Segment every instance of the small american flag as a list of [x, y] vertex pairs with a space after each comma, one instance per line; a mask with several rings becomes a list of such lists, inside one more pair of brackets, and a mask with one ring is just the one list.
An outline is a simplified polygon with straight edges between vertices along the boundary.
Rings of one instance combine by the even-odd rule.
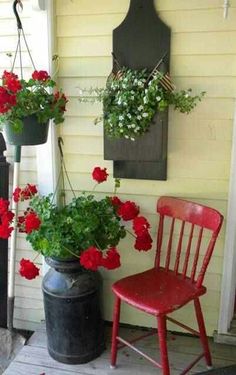
[[171, 80], [170, 76], [168, 72], [164, 74], [159, 71], [160, 70], [155, 70], [155, 71], [152, 76], [152, 77], [156, 76], [161, 79], [159, 81], [163, 88], [164, 88], [168, 91], [172, 91], [176, 88], [175, 87]]

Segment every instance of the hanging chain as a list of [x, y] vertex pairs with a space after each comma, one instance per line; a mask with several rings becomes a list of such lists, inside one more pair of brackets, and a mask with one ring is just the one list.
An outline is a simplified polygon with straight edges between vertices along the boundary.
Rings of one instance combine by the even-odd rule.
[[21, 79], [23, 79], [23, 70], [22, 55], [21, 40], [21, 36], [23, 36], [24, 42], [34, 70], [36, 70], [36, 68], [31, 54], [30, 51], [25, 35], [21, 20], [18, 13], [17, 8], [17, 4], [23, 11], [23, 5], [21, 1], [22, 0], [14, 0], [13, 5], [13, 11], [15, 15], [17, 23], [18, 34], [18, 38], [17, 45], [14, 57], [12, 66], [11, 71], [12, 72], [15, 66], [16, 58], [19, 52], [20, 68]]

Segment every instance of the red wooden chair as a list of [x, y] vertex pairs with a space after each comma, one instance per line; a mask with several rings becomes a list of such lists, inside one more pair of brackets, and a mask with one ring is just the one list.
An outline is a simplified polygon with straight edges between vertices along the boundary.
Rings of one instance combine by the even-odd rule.
[[[205, 357], [207, 366], [211, 367], [212, 363], [199, 297], [206, 293], [206, 288], [202, 285], [206, 270], [210, 260], [218, 234], [222, 225], [223, 217], [217, 210], [199, 204], [184, 200], [170, 197], [161, 197], [157, 204], [157, 211], [160, 215], [157, 238], [157, 248], [154, 268], [122, 279], [113, 284], [112, 288], [115, 295], [115, 299], [112, 336], [111, 367], [115, 368], [117, 356], [117, 350], [121, 347], [127, 346], [133, 349], [162, 370], [163, 375], [170, 375], [166, 337], [167, 337], [166, 322], [168, 320], [199, 336], [201, 340], [203, 351], [180, 375], [186, 374], [201, 358]], [[156, 317], [160, 347], [160, 364], [146, 354], [135, 348], [132, 344], [136, 339], [130, 342], [118, 336], [121, 300], [134, 307]], [[194, 304], [199, 332], [166, 315], [186, 305], [191, 300]], [[122, 344], [119, 348], [118, 343]]]

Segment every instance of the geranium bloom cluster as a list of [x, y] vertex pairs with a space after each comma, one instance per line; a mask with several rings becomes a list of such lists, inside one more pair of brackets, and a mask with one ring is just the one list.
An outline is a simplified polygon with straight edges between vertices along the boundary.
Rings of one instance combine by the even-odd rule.
[[[111, 199], [112, 204], [115, 208], [118, 215], [125, 221], [132, 221], [133, 225], [132, 226], [135, 235], [135, 242], [134, 246], [136, 250], [141, 251], [147, 251], [151, 249], [153, 241], [149, 233], [150, 225], [146, 218], [143, 216], [139, 215], [140, 210], [138, 206], [134, 202], [130, 201], [122, 202], [117, 196], [113, 196]], [[107, 251], [105, 258], [103, 257], [102, 253], [99, 248], [94, 247], [90, 247], [82, 253], [80, 258], [80, 262], [85, 268], [97, 271], [98, 267], [102, 266], [108, 269], [114, 269], [120, 266], [120, 257], [117, 248], [112, 248]], [[108, 174], [106, 171], [106, 168], [102, 169], [99, 167], [95, 167], [93, 173], [92, 172], [93, 179], [100, 183], [107, 180]]]
[[[110, 270], [118, 268], [121, 264], [119, 251], [116, 247], [120, 240], [125, 237], [126, 233], [124, 223], [132, 222], [133, 235], [135, 239], [134, 248], [139, 251], [149, 251], [152, 246], [152, 239], [149, 232], [150, 225], [146, 218], [140, 214], [140, 209], [133, 201], [122, 202], [118, 196], [107, 197], [97, 201], [94, 196], [84, 194], [80, 197], [75, 198], [61, 209], [52, 203], [52, 195], [44, 197], [39, 195], [35, 185], [28, 184], [23, 188], [17, 187], [13, 193], [13, 198], [16, 203], [30, 201], [27, 209], [14, 220], [14, 215], [9, 208], [9, 201], [0, 198], [0, 238], [8, 239], [14, 229], [27, 234], [26, 238], [32, 245], [33, 249], [46, 256], [52, 256], [64, 259], [65, 258], [77, 257], [84, 268], [95, 271], [100, 267]], [[39, 269], [34, 263], [27, 259], [21, 259], [19, 271], [20, 275], [30, 280], [39, 275]], [[106, 168], [95, 167], [92, 173], [92, 178], [99, 184], [107, 180], [109, 175]]]
[[36, 69], [32, 74], [31, 78], [27, 81], [23, 79], [19, 79], [17, 75], [11, 72], [4, 71], [2, 78], [2, 86], [0, 86], [0, 120], [3, 124], [8, 123], [17, 131], [21, 130], [23, 125], [22, 118], [32, 115], [36, 115], [38, 122], [44, 123], [51, 119], [57, 124], [63, 121], [64, 119], [63, 115], [66, 109], [67, 98], [62, 92], [55, 89], [53, 94], [48, 90], [56, 86], [56, 84], [47, 72], [42, 70], [38, 71]]

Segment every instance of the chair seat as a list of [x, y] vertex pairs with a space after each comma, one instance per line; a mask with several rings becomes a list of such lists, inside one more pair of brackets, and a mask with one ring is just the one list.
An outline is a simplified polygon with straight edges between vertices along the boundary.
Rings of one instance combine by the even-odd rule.
[[168, 271], [168, 272], [161, 268], [159, 269], [153, 268], [141, 273], [136, 274], [122, 279], [113, 284], [112, 289], [114, 293], [124, 301], [137, 308], [148, 313], [156, 316], [169, 313], [179, 308], [195, 298], [199, 297], [201, 295], [205, 294], [206, 290], [204, 286], [197, 288], [188, 277], [184, 279], [182, 275], [177, 275], [172, 271]]

